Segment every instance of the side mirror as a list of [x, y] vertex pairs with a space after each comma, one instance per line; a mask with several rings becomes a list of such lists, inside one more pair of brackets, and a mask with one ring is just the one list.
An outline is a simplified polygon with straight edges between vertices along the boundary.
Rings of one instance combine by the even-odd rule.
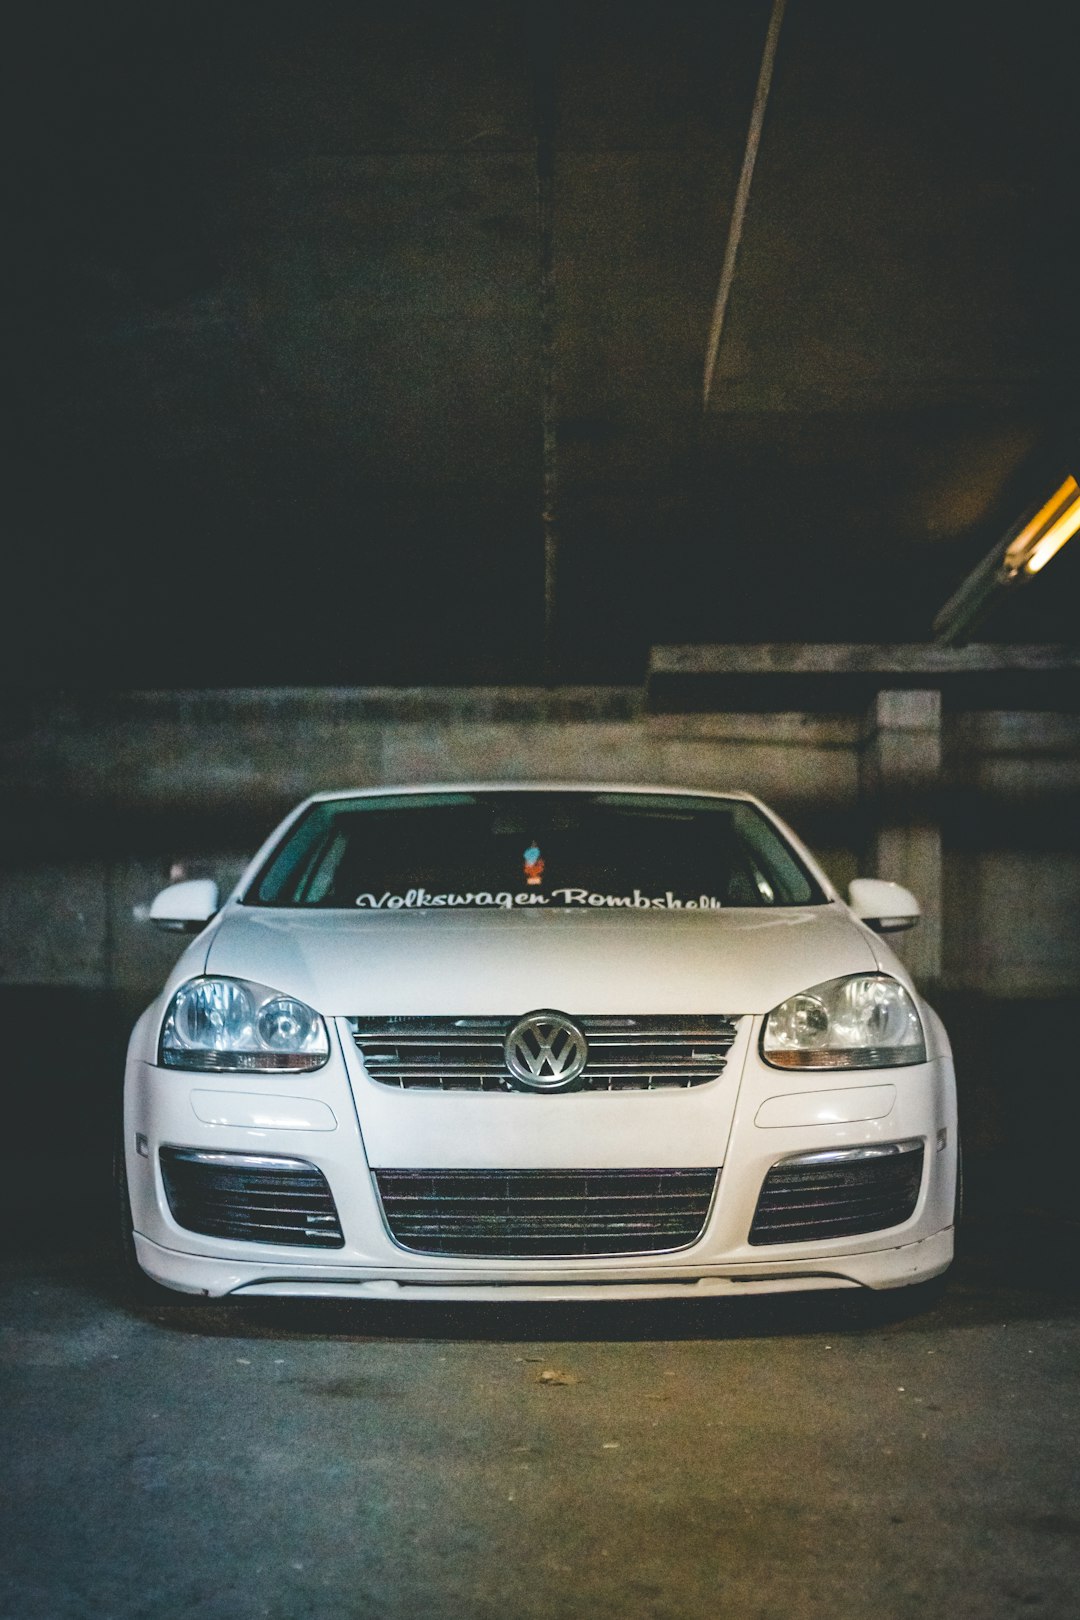
[[849, 902], [856, 916], [879, 933], [897, 932], [914, 927], [921, 915], [921, 907], [913, 894], [901, 885], [884, 880], [869, 878], [857, 878], [849, 884]]
[[161, 891], [152, 901], [149, 912], [149, 921], [162, 930], [183, 933], [198, 933], [218, 910], [219, 902], [218, 885], [211, 879], [195, 879], [174, 884]]

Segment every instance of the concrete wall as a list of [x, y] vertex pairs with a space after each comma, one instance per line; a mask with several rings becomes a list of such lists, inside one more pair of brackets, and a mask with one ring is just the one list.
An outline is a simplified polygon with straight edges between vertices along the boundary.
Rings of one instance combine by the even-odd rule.
[[[151, 994], [176, 953], [176, 940], [152, 930], [139, 913], [172, 875], [212, 875], [227, 885], [280, 814], [306, 793], [325, 788], [470, 779], [568, 779], [748, 788], [775, 806], [809, 842], [839, 885], [872, 866], [883, 814], [896, 820], [895, 802], [883, 811], [867, 793], [867, 758], [874, 734], [858, 716], [792, 714], [648, 715], [631, 689], [381, 691], [368, 689], [139, 694], [41, 703], [9, 718], [0, 764], [9, 830], [0, 881], [0, 986], [52, 986], [115, 992], [134, 999]], [[1080, 724], [1074, 716], [994, 713], [945, 717], [939, 782], [921, 782], [905, 813], [941, 827], [943, 952], [940, 988], [1000, 997], [1065, 996], [1080, 991]], [[918, 885], [917, 873], [881, 873]]]
[[947, 986], [1002, 998], [1075, 996], [1080, 990], [1080, 719], [1074, 715], [992, 712], [957, 716], [948, 726], [942, 805], [945, 932], [944, 981]]

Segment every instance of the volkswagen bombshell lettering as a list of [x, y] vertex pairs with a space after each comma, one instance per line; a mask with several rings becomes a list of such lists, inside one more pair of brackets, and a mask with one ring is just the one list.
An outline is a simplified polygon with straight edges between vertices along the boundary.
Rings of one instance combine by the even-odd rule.
[[582, 887], [559, 887], [546, 894], [538, 892], [478, 891], [431, 893], [420, 885], [401, 893], [385, 892], [378, 896], [371, 892], [361, 892], [354, 902], [359, 909], [393, 911], [462, 908], [493, 908], [507, 910], [537, 906], [583, 908], [624, 908], [638, 910], [721, 910], [722, 902], [714, 896], [702, 894], [693, 898], [676, 896], [670, 889], [661, 895], [646, 895], [636, 886], [631, 893], [617, 895], [594, 892]]

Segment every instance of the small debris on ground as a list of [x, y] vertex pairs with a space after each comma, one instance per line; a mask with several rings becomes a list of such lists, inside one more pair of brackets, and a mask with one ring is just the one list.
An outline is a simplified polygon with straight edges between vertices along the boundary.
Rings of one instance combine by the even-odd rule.
[[550, 1386], [570, 1386], [579, 1384], [581, 1380], [578, 1374], [557, 1369], [545, 1368], [537, 1375], [536, 1382]]

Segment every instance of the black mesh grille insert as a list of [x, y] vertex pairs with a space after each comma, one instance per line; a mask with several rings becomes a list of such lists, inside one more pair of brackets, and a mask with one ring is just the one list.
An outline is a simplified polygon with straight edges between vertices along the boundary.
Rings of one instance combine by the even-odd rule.
[[[738, 1027], [736, 1018], [713, 1015], [590, 1015], [574, 1019], [585, 1035], [589, 1050], [586, 1065], [577, 1089], [597, 1091], [651, 1090], [690, 1087], [716, 1079], [722, 1073]], [[371, 1079], [403, 1089], [497, 1091], [514, 1089], [504, 1058], [504, 1040], [517, 1019], [511, 1016], [353, 1018], [348, 1022]]]
[[316, 1167], [302, 1160], [234, 1154], [221, 1154], [191, 1149], [163, 1147], [159, 1150], [162, 1176], [172, 1216], [184, 1228], [208, 1236], [267, 1243], [338, 1249], [345, 1244], [336, 1209], [327, 1181]]
[[772, 1166], [763, 1183], [748, 1241], [758, 1246], [864, 1234], [896, 1226], [910, 1218], [916, 1206], [921, 1183], [924, 1151], [921, 1143], [896, 1145], [896, 1151], [869, 1158], [791, 1160]]
[[524, 1257], [625, 1254], [657, 1252], [685, 1247], [698, 1239], [707, 1218], [718, 1173], [716, 1169], [675, 1170], [637, 1169], [633, 1170], [505, 1171], [376, 1171], [376, 1181], [390, 1232], [400, 1246], [422, 1253]]

